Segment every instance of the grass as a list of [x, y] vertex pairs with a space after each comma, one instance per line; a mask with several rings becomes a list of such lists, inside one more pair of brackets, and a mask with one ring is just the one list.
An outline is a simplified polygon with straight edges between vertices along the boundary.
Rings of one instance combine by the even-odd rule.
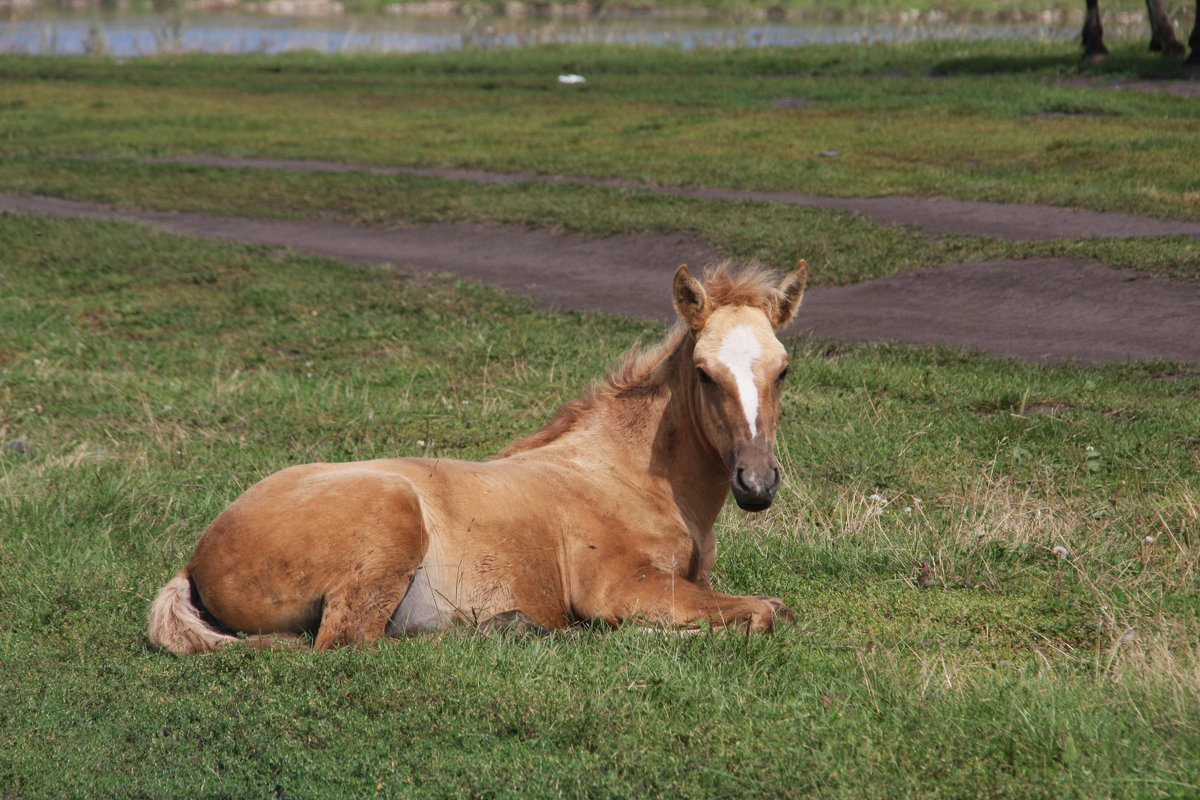
[[[777, 506], [762, 515], [724, 514], [715, 582], [725, 591], [780, 594], [801, 620], [773, 637], [677, 637], [586, 628], [540, 640], [451, 633], [329, 653], [230, 650], [181, 660], [148, 651], [142, 625], [149, 599], [188, 556], [202, 528], [251, 482], [292, 463], [413, 455], [481, 459], [540, 424], [636, 341], [656, 341], [660, 327], [605, 315], [538, 312], [528, 303], [469, 283], [169, 235], [123, 223], [0, 215], [0, 441], [31, 445], [0, 449], [0, 789], [4, 798], [238, 796], [1015, 798], [1193, 797], [1200, 793], [1200, 441], [1200, 370], [1166, 363], [1042, 368], [945, 349], [796, 340], [778, 447], [787, 478]], [[929, 264], [998, 257], [1079, 255], [1195, 279], [1200, 245], [1190, 238], [1009, 243], [966, 237], [929, 238], [832, 211], [686, 199], [583, 185], [480, 185], [404, 176], [294, 174], [138, 163], [137, 156], [182, 153], [316, 157], [358, 163], [476, 166], [693, 184], [1029, 200], [1196, 219], [1195, 104], [1184, 97], [1061, 87], [1062, 76], [1165, 76], [1178, 68], [1123, 46], [1099, 72], [1079, 65], [1076, 52], [1020, 42], [687, 53], [633, 48], [555, 48], [418, 57], [98, 59], [0, 57], [0, 191], [53, 194], [129, 206], [376, 225], [464, 219], [554, 227], [595, 235], [644, 230], [694, 230], [727, 254], [784, 264], [804, 254], [824, 283], [847, 283]], [[590, 76], [584, 92], [560, 92], [552, 77], [565, 69]], [[775, 97], [816, 99], [801, 108], [773, 108]]]
[[1036, 367], [949, 350], [789, 340], [794, 362], [778, 447], [788, 477], [778, 505], [762, 516], [730, 511], [721, 519], [717, 584], [726, 591], [779, 593], [798, 613], [800, 624], [773, 637], [675, 637], [587, 629], [545, 639], [516, 640], [457, 633], [322, 654], [239, 650], [179, 659], [147, 651], [141, 627], [149, 598], [188, 555], [202, 527], [250, 482], [289, 463], [422, 454], [478, 459], [539, 424], [636, 340], [655, 341], [659, 327], [596, 314], [552, 314], [473, 284], [173, 236], [121, 223], [0, 215], [0, 441], [27, 440], [32, 452], [0, 451], [0, 792], [7, 797], [341, 796], [536, 797], [1194, 797], [1200, 788], [1200, 676], [1196, 658], [1200, 525], [1199, 372], [1171, 364]]
[[[1168, 218], [1200, 219], [1200, 173], [1192, 140], [1199, 113], [1193, 99], [1176, 95], [1065, 86], [1064, 77], [1178, 76], [1179, 63], [1145, 56], [1141, 44], [1118, 44], [1105, 67], [1082, 65], [1074, 46], [995, 41], [682, 52], [663, 48], [574, 46], [407, 56], [197, 56], [117, 60], [60, 57], [0, 57], [0, 147], [15, 164], [72, 155], [105, 158], [194, 153], [323, 158], [354, 163], [461, 166], [626, 179], [650, 183], [807, 191], [840, 195], [918, 195], [1126, 210]], [[589, 76], [585, 87], [559, 87], [554, 77], [567, 70]], [[807, 100], [801, 107], [775, 107], [775, 100]]]

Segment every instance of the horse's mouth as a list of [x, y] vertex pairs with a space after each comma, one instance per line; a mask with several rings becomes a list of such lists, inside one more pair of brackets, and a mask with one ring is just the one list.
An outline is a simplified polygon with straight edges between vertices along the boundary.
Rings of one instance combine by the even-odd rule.
[[752, 502], [748, 500], [744, 501], [735, 497], [738, 506], [743, 510], [750, 512], [761, 512], [771, 507], [773, 501], [771, 498], [764, 501]]

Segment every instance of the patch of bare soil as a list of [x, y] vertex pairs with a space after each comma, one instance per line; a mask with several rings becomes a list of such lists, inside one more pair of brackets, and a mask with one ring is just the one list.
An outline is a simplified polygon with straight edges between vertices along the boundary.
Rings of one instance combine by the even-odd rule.
[[1158, 80], [1123, 78], [1113, 79], [1083, 77], [1060, 80], [1061, 87], [1073, 88], [1126, 90], [1157, 93], [1163, 93], [1186, 97], [1200, 97], [1200, 81], [1184, 79], [1176, 80]]
[[1200, 363], [1200, 285], [1107, 268], [1096, 262], [1068, 259], [1040, 259], [1020, 261], [992, 261], [915, 270], [852, 286], [814, 290], [806, 298], [794, 328], [844, 340], [895, 340], [927, 344], [951, 344], [1034, 362], [1103, 362], [1160, 359]]
[[[1065, 259], [998, 261], [940, 267], [899, 274], [853, 286], [810, 290], [791, 333], [805, 332], [844, 340], [889, 340], [970, 347], [991, 354], [1038, 362], [1093, 362], [1166, 359], [1200, 364], [1200, 283], [1177, 281], [1111, 269], [1093, 262]], [[324, 221], [278, 222], [195, 214], [116, 210], [99, 205], [52, 198], [0, 196], [0, 208], [15, 212], [132, 220], [190, 235], [274, 245], [357, 263], [398, 264], [450, 273], [533, 297], [544, 307], [603, 311], [668, 321], [674, 317], [669, 298], [670, 275], [681, 262], [697, 267], [719, 258], [713, 249], [689, 234], [642, 234], [595, 238], [508, 226], [440, 224], [377, 230]]]
[[278, 246], [353, 263], [406, 265], [420, 270], [441, 271], [535, 298], [543, 307], [603, 311], [662, 320], [674, 318], [668, 293], [673, 272], [682, 262], [697, 267], [721, 259], [717, 252], [692, 234], [636, 234], [594, 238], [515, 226], [498, 226], [469, 223], [443, 223], [390, 228], [368, 228], [321, 220], [269, 221], [191, 213], [121, 210], [90, 203], [46, 197], [0, 195], [0, 209], [53, 215], [132, 220], [189, 235]]
[[1079, 238], [1188, 235], [1200, 238], [1200, 222], [1158, 220], [1119, 212], [1101, 212], [1028, 204], [1006, 204], [933, 198], [898, 197], [842, 198], [787, 191], [766, 191], [655, 186], [608, 179], [550, 176], [531, 173], [501, 173], [470, 169], [409, 167], [379, 167], [307, 160], [236, 158], [213, 156], [174, 156], [142, 159], [148, 163], [183, 163], [236, 168], [260, 168], [307, 172], [338, 172], [361, 171], [377, 174], [409, 174], [486, 183], [511, 183], [534, 181], [596, 185], [637, 189], [671, 195], [709, 199], [765, 201], [857, 212], [886, 224], [915, 225], [930, 233], [955, 233], [1022, 241]]

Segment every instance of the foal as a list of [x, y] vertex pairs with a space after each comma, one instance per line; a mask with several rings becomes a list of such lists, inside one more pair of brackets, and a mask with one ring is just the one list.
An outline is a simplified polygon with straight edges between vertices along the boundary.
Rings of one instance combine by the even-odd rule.
[[792, 318], [802, 299], [807, 271], [804, 262], [778, 283], [757, 266], [737, 271], [725, 264], [710, 270], [703, 285], [681, 266], [674, 276], [673, 298], [680, 320], [663, 344], [642, 356], [631, 356], [603, 383], [579, 400], [566, 404], [548, 425], [484, 463], [414, 458], [295, 466], [270, 476], [250, 488], [210, 525], [186, 566], [164, 587], [150, 610], [149, 638], [155, 645], [177, 653], [196, 653], [240, 640], [236, 633], [265, 637], [313, 632], [317, 649], [522, 615], [539, 626], [562, 629], [577, 620], [635, 621], [674, 628], [735, 625], [762, 632], [793, 616], [779, 598], [720, 594], [708, 586], [716, 551], [713, 525], [728, 492], [748, 512], [768, 508], [780, 484], [781, 472], [773, 453], [781, 391], [789, 365], [774, 331]]

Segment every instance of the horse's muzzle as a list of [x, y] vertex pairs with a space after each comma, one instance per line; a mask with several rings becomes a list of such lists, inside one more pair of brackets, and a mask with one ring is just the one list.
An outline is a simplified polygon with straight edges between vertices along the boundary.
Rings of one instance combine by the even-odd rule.
[[740, 465], [735, 466], [731, 478], [731, 487], [735, 500], [741, 509], [755, 513], [769, 508], [781, 483], [781, 471], [777, 464], [771, 463], [759, 468]]

